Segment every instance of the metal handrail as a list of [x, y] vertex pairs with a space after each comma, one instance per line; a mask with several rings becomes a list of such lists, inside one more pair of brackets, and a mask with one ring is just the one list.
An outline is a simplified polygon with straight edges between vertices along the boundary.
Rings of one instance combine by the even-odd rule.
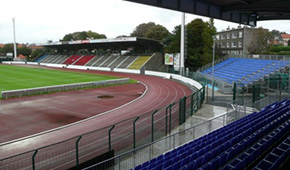
[[[121, 157], [125, 157], [127, 155], [131, 155], [132, 153], [136, 153], [137, 151], [150, 147], [151, 149], [153, 145], [159, 142], [164, 141], [168, 139], [173, 137], [175, 140], [175, 136], [179, 135], [180, 134], [184, 133], [187, 131], [195, 129], [200, 126], [206, 124], [210, 123], [210, 125], [212, 121], [228, 115], [229, 111], [227, 109], [227, 112], [223, 114], [213, 117], [204, 122], [200, 123], [196, 125], [171, 135], [169, 135], [160, 139], [156, 140], [155, 141], [141, 146], [136, 148], [136, 149], [131, 150], [118, 155], [114, 157], [103, 161], [93, 165], [83, 169], [86, 170], [87, 170], [101, 165], [116, 159], [119, 160], [120, 160]], [[225, 124], [223, 121], [223, 126], [225, 126]], [[211, 129], [210, 129], [208, 133], [211, 132]], [[232, 103], [234, 102], [230, 102], [228, 103]], [[234, 110], [234, 109], [230, 111], [230, 112]], [[174, 148], [176, 147], [175, 145]], [[168, 151], [170, 151], [169, 149]], [[223, 120], [224, 122], [224, 119]]]

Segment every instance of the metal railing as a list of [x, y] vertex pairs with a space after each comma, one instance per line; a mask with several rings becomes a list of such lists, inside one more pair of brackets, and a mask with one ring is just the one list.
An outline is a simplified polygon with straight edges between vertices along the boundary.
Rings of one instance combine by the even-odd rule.
[[[126, 152], [119, 155], [96, 164], [86, 168], [83, 170], [98, 170], [113, 169], [111, 170], [131, 169], [143, 163], [159, 156], [180, 146], [220, 128], [249, 114], [244, 106], [239, 106], [233, 103], [229, 103], [229, 106], [226, 113], [212, 118], [207, 121], [186, 129], [177, 133], [167, 136], [153, 142], [144, 145], [132, 150]], [[233, 107], [231, 106], [236, 105]]]
[[271, 104], [272, 103], [281, 101], [285, 99], [289, 99], [290, 97], [290, 95], [289, 94], [283, 95], [276, 94], [278, 95], [273, 94], [271, 95], [270, 95], [264, 98], [257, 101], [253, 104], [253, 108], [254, 107], [259, 110], [260, 110], [265, 107]]
[[231, 55], [227, 55], [227, 57], [238, 58], [244, 58], [253, 59], [268, 60], [277, 60], [286, 61], [290, 61], [290, 55], [269, 55], [261, 54], [257, 55], [253, 54], [247, 54], [237, 55], [229, 54]]
[[[212, 62], [207, 64], [206, 65], [201, 67], [202, 68], [197, 69], [198, 72], [202, 72], [206, 70], [207, 69], [212, 67]], [[216, 65], [230, 58], [229, 56], [225, 56], [217, 60], [215, 60], [215, 65]]]
[[205, 89], [204, 85], [201, 89], [193, 93], [190, 96], [186, 96], [177, 101], [167, 106], [159, 108], [160, 109], [150, 111], [141, 115], [127, 119], [113, 125], [71, 138], [71, 139], [40, 148], [16, 155], [7, 157], [0, 160], [0, 169], [67, 169], [72, 167], [76, 167], [85, 162], [93, 158], [101, 155], [113, 150], [117, 154], [119, 154], [157, 140], [166, 135], [171, 133], [172, 129], [182, 123], [181, 119], [185, 119], [191, 115], [202, 106], [205, 96]]

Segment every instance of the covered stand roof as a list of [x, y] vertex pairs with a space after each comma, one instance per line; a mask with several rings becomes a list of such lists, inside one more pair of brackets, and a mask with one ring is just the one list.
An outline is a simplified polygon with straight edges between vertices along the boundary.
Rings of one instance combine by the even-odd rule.
[[257, 21], [269, 20], [290, 19], [290, 0], [124, 0], [163, 8], [194, 14], [224, 20], [247, 25], [256, 26]]
[[133, 48], [140, 49], [144, 51], [153, 51], [157, 52], [161, 50], [164, 46], [158, 41], [150, 39], [133, 37], [122, 37], [124, 38], [106, 39], [85, 40], [72, 41], [58, 42], [39, 44], [37, 45], [49, 48], [53, 48], [59, 50], [70, 50], [91, 49], [105, 49], [120, 50], [124, 50], [129, 48]]

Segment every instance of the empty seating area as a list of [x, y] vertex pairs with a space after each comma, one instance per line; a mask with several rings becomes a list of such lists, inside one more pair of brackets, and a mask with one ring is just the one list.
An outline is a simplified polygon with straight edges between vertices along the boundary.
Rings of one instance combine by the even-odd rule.
[[[267, 60], [248, 59], [238, 58], [229, 58], [229, 59], [222, 62], [214, 66], [214, 78], [220, 80], [224, 81], [231, 84], [234, 82], [238, 81], [243, 83], [247, 85], [254, 81], [258, 80], [270, 74], [271, 73], [281, 69], [290, 63], [289, 61]], [[202, 73], [211, 77], [212, 75], [212, 68], [203, 71]]]
[[150, 58], [150, 56], [139, 56], [141, 57], [137, 57], [139, 58], [133, 62], [128, 69], [140, 69]]
[[71, 64], [72, 64], [78, 61], [82, 56], [80, 55], [72, 55], [72, 56], [62, 63], [63, 64], [68, 64], [66, 65]]
[[271, 169], [275, 170], [280, 168], [279, 166], [283, 164], [286, 160], [290, 153], [290, 136], [287, 137], [289, 138], [287, 138], [276, 147], [262, 159], [254, 169], [257, 170]]
[[135, 167], [134, 170], [159, 170], [163, 169], [168, 170], [193, 170], [197, 169], [202, 170], [212, 170], [223, 169], [227, 170], [252, 169], [280, 169], [285, 167], [286, 160], [289, 160], [290, 136], [290, 99], [274, 103], [264, 108], [259, 112], [255, 112], [243, 118], [225, 126], [206, 135], [177, 148], [162, 155]]
[[103, 56], [96, 56], [84, 65], [88, 66], [92, 66], [100, 60]]
[[107, 67], [118, 57], [116, 56], [108, 56], [104, 62], [100, 64], [100, 67]]
[[127, 57], [128, 56], [120, 56], [116, 58], [115, 61], [112, 62], [109, 66], [109, 67], [116, 68], [117, 68], [118, 64], [119, 66], [121, 62], [122, 63]]
[[88, 62], [93, 58], [96, 56], [90, 55], [84, 55], [86, 56], [82, 56], [74, 65], [84, 65]]
[[132, 56], [112, 55], [96, 55], [98, 56], [90, 55], [49, 55], [45, 54], [36, 60], [35, 62], [46, 63], [58, 64], [75, 65], [82, 65], [94, 67], [103, 67], [118, 68], [122, 68], [127, 69], [125, 68], [136, 69], [140, 69], [149, 59], [150, 61], [150, 56]]
[[57, 55], [46, 55], [46, 57], [42, 58], [41, 56], [42, 59], [38, 62], [45, 63], [52, 63], [50, 62], [54, 60], [59, 56]]
[[45, 55], [41, 56], [35, 60], [35, 62], [39, 62], [48, 56], [46, 53]]
[[126, 56], [126, 58], [117, 65], [116, 68], [127, 68], [138, 58], [135, 56]]

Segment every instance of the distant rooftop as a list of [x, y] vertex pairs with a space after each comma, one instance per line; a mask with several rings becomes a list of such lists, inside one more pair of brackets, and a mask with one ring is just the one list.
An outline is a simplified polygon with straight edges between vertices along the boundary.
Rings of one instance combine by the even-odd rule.
[[281, 34], [282, 39], [283, 38], [287, 38], [290, 39], [290, 34]]

